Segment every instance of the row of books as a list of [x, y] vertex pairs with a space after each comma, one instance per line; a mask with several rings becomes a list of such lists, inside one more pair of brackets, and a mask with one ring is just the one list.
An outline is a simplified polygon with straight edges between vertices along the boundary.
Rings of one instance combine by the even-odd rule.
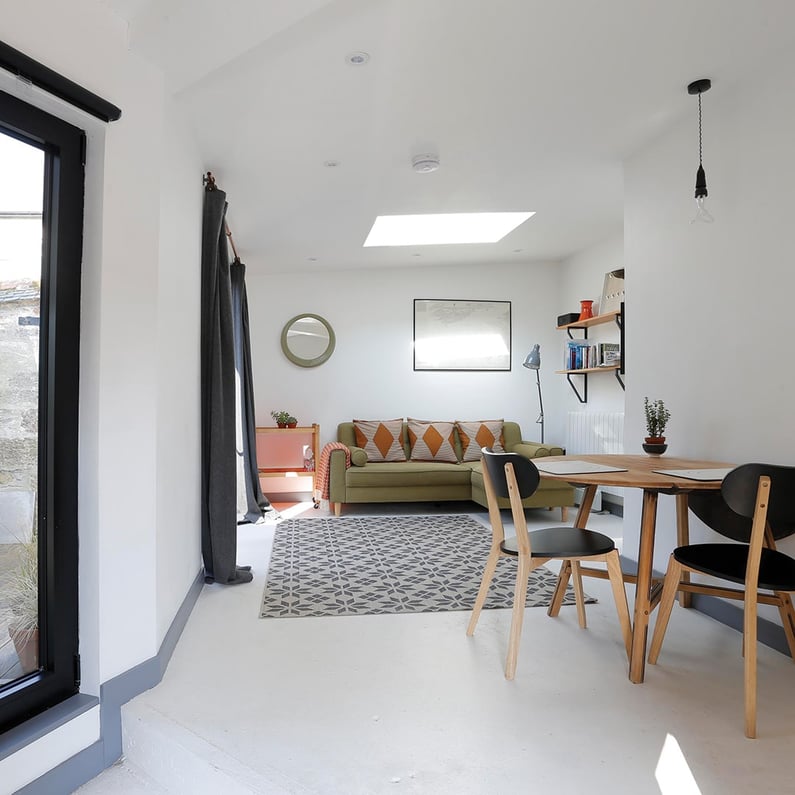
[[572, 370], [614, 366], [619, 365], [621, 357], [619, 343], [605, 343], [591, 344], [586, 340], [569, 340], [565, 354], [564, 369]]

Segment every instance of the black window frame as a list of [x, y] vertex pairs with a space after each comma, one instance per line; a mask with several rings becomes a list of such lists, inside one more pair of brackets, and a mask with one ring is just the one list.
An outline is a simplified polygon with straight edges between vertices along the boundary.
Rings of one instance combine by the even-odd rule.
[[83, 231], [84, 176], [86, 141], [84, 130], [0, 90], [0, 132], [41, 149], [45, 153], [40, 328], [38, 474], [39, 601], [40, 611], [40, 669], [0, 688], [0, 734], [79, 692], [78, 562], [78, 439], [80, 308]]

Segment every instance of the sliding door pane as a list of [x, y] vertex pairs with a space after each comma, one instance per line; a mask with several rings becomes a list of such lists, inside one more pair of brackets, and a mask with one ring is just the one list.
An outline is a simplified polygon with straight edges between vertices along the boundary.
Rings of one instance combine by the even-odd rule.
[[39, 579], [38, 552], [39, 393], [40, 309], [42, 266], [42, 217], [45, 155], [41, 149], [0, 132], [0, 319], [0, 686], [39, 669]]

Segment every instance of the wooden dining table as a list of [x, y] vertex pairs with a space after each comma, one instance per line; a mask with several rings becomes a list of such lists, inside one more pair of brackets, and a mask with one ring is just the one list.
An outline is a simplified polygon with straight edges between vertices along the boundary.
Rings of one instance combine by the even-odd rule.
[[[554, 474], [538, 470], [544, 479], [562, 480], [585, 489], [574, 526], [585, 528], [598, 485], [641, 489], [643, 493], [636, 574], [624, 573], [625, 582], [635, 583], [635, 595], [631, 650], [629, 664], [629, 678], [634, 684], [644, 681], [647, 637], [650, 614], [658, 604], [662, 588], [662, 580], [653, 578], [653, 561], [656, 527], [658, 494], [670, 494], [676, 497], [676, 547], [689, 543], [688, 496], [692, 491], [715, 491], [721, 488], [722, 476], [714, 480], [695, 480], [668, 474], [659, 474], [653, 470], [724, 470], [734, 467], [731, 463], [663, 456], [608, 454], [586, 454], [550, 457], [533, 462], [541, 466], [548, 462], [584, 462], [601, 466], [618, 468], [622, 471], [608, 471]], [[564, 561], [549, 611], [549, 615], [556, 615], [560, 608], [572, 569], [570, 563]], [[606, 571], [580, 565], [581, 575], [606, 578]], [[685, 607], [689, 606], [690, 595], [680, 591], [680, 603]]]

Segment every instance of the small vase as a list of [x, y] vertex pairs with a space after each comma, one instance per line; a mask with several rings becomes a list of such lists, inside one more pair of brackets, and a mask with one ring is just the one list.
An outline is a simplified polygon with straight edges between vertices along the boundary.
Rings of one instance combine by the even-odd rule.
[[643, 450], [649, 455], [654, 456], [659, 456], [665, 453], [667, 449], [667, 445], [665, 442], [665, 437], [646, 437], [645, 441], [642, 445]]
[[581, 306], [581, 310], [579, 318], [579, 322], [593, 317], [593, 307], [592, 309], [593, 301], [591, 300], [580, 300]]

